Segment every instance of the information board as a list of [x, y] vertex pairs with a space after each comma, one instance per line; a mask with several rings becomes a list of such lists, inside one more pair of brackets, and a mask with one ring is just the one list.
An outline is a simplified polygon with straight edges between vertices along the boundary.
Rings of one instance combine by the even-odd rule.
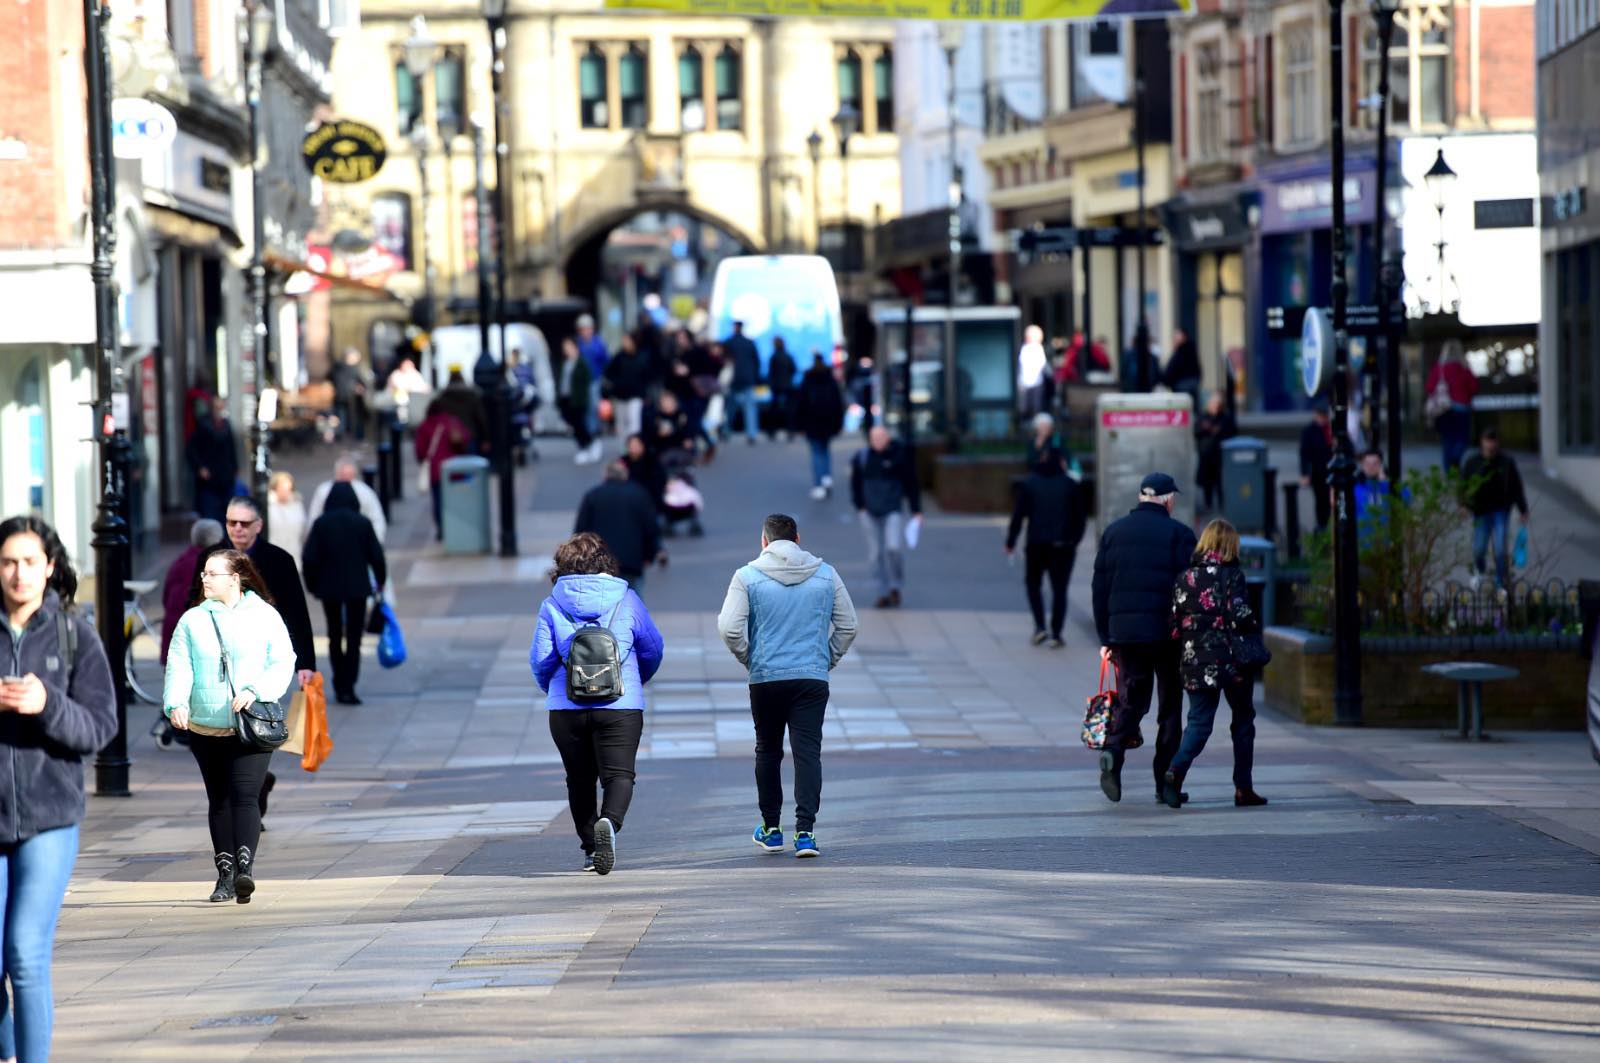
[[1096, 403], [1096, 478], [1098, 527], [1103, 530], [1109, 522], [1129, 512], [1138, 504], [1140, 481], [1153, 471], [1172, 475], [1180, 490], [1173, 516], [1191, 525], [1194, 519], [1194, 484], [1195, 462], [1194, 413], [1190, 396], [1180, 393], [1103, 394]]

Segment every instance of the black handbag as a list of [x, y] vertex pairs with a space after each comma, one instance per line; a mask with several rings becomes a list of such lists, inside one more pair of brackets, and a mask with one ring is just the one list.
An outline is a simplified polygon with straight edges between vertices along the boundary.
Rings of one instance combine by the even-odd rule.
[[1273, 658], [1261, 635], [1255, 634], [1235, 634], [1234, 655], [1235, 663], [1243, 668], [1254, 669], [1264, 668]]
[[[235, 734], [243, 744], [255, 751], [273, 751], [286, 742], [289, 736], [286, 710], [280, 703], [259, 698], [234, 714]], [[208, 613], [217, 635], [221, 657], [221, 666], [231, 696], [237, 696], [233, 680], [230, 658], [215, 614]]]

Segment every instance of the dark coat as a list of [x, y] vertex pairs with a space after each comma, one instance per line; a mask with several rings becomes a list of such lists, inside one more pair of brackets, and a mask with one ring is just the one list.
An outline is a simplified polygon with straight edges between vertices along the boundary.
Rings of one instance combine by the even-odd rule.
[[1208, 413], [1202, 413], [1198, 420], [1196, 432], [1199, 451], [1197, 474], [1197, 484], [1220, 484], [1222, 476], [1222, 442], [1237, 436], [1235, 419], [1225, 412], [1214, 416]]
[[1162, 374], [1162, 382], [1175, 391], [1181, 390], [1184, 384], [1197, 384], [1202, 374], [1197, 348], [1193, 340], [1186, 340], [1175, 348]]
[[659, 458], [655, 452], [647, 449], [640, 458], [625, 457], [622, 459], [629, 469], [629, 481], [642, 487], [657, 505], [661, 504], [665, 492], [666, 476]]
[[1088, 518], [1087, 501], [1080, 484], [1058, 468], [1047, 474], [1036, 472], [1025, 479], [1018, 487], [1006, 542], [1008, 550], [1015, 547], [1025, 520], [1027, 524], [1027, 542], [1029, 546], [1050, 544], [1063, 545], [1075, 549], [1084, 535]]
[[185, 447], [185, 461], [196, 476], [201, 468], [209, 470], [208, 490], [231, 493], [238, 474], [237, 450], [231, 423], [225, 419], [218, 423], [207, 417], [199, 420]]
[[556, 364], [555, 373], [558, 393], [557, 406], [562, 415], [570, 422], [586, 416], [589, 410], [591, 374], [587, 360], [581, 356], [571, 363], [572, 371], [567, 390], [561, 393], [562, 377], [566, 372], [568, 363], [564, 361]]
[[735, 389], [742, 389], [754, 387], [761, 383], [761, 366], [759, 354], [753, 342], [741, 333], [734, 333], [723, 343], [724, 353], [733, 366], [733, 376], [731, 387]]
[[349, 483], [335, 483], [329, 493], [323, 513], [313, 524], [303, 546], [302, 561], [305, 583], [313, 595], [324, 601], [348, 601], [368, 598], [372, 592], [372, 579], [380, 587], [385, 583], [387, 575], [385, 554], [371, 523], [360, 511], [357, 497]]
[[1260, 620], [1250, 605], [1246, 579], [1237, 561], [1222, 562], [1217, 554], [1208, 553], [1180, 575], [1172, 591], [1171, 604], [1173, 635], [1181, 645], [1180, 670], [1185, 690], [1194, 691], [1224, 688], [1252, 678], [1252, 671], [1237, 660], [1240, 636], [1259, 634]]
[[620, 400], [643, 398], [647, 393], [655, 375], [655, 367], [650, 357], [637, 351], [630, 353], [623, 351], [614, 356], [607, 365], [603, 375], [609, 385], [611, 397]]
[[1473, 514], [1479, 516], [1510, 510], [1514, 507], [1525, 517], [1529, 509], [1522, 479], [1514, 458], [1502, 451], [1492, 459], [1485, 458], [1480, 450], [1468, 456], [1462, 466], [1463, 478], [1469, 482], [1482, 477], [1484, 481], [1468, 493], [1466, 504]]
[[1162, 505], [1145, 501], [1125, 516], [1109, 524], [1101, 536], [1095, 560], [1093, 579], [1093, 608], [1098, 636], [1103, 646], [1145, 645], [1168, 642], [1171, 637], [1171, 594], [1178, 577], [1187, 568], [1196, 546], [1196, 535], [1187, 525], [1170, 517]]
[[879, 517], [899, 512], [903, 505], [908, 505], [913, 514], [920, 513], [920, 487], [911, 455], [898, 440], [892, 440], [882, 452], [863, 447], [853, 458], [851, 464], [851, 495], [854, 508]]
[[827, 441], [838, 435], [842, 430], [846, 408], [840, 390], [830, 370], [823, 367], [809, 369], [801, 380], [797, 400], [797, 423], [800, 430], [808, 439]]
[[198, 579], [197, 568], [204, 548], [192, 545], [176, 558], [166, 573], [163, 584], [163, 617], [159, 661], [165, 665], [173, 634], [182, 615], [189, 607], [191, 589]]
[[[296, 657], [296, 670], [316, 671], [316, 664], [313, 630], [299, 571], [293, 557], [261, 536], [248, 553], [287, 628]], [[200, 575], [206, 559], [217, 551], [233, 548], [227, 538], [202, 552], [197, 563], [188, 601], [197, 604], [201, 599]]]
[[1328, 467], [1334, 455], [1334, 450], [1329, 427], [1319, 424], [1314, 420], [1302, 429], [1299, 451], [1301, 477], [1308, 477], [1313, 488], [1321, 489], [1328, 484]]
[[615, 557], [624, 576], [639, 576], [661, 550], [655, 503], [644, 488], [632, 482], [608, 480], [588, 491], [580, 502], [573, 533], [592, 532], [600, 536]]
[[471, 435], [473, 448], [480, 448], [489, 442], [489, 428], [483, 402], [478, 390], [465, 383], [449, 384], [435, 399], [436, 408], [454, 415]]
[[117, 731], [115, 693], [106, 656], [94, 627], [72, 609], [66, 612], [77, 642], [75, 660], [68, 660], [56, 619], [63, 607], [52, 589], [16, 641], [8, 624], [0, 623], [0, 651], [7, 675], [36, 675], [48, 691], [45, 709], [34, 717], [12, 712], [0, 713], [0, 745], [11, 753], [0, 757], [0, 845], [24, 841], [44, 831], [76, 824], [84, 818], [85, 804], [83, 759], [102, 749]]
[[769, 385], [774, 392], [786, 392], [794, 389], [797, 366], [792, 356], [785, 350], [775, 347], [768, 361], [767, 375]]

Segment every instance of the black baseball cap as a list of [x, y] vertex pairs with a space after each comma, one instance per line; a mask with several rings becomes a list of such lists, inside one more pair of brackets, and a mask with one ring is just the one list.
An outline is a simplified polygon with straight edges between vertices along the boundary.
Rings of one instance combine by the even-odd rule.
[[1174, 479], [1168, 474], [1158, 472], [1147, 475], [1141, 482], [1140, 489], [1140, 497], [1159, 497], [1170, 494], [1179, 493], [1179, 489]]

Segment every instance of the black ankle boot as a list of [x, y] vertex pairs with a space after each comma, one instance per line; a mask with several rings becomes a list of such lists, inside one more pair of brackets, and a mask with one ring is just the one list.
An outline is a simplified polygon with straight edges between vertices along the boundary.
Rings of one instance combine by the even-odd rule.
[[255, 888], [253, 877], [253, 859], [254, 855], [248, 846], [241, 846], [238, 851], [236, 868], [233, 879], [233, 891], [238, 904], [249, 904]]
[[212, 903], [219, 903], [235, 898], [235, 867], [233, 853], [215, 853], [214, 861], [218, 871], [218, 876], [215, 888], [209, 898]]

